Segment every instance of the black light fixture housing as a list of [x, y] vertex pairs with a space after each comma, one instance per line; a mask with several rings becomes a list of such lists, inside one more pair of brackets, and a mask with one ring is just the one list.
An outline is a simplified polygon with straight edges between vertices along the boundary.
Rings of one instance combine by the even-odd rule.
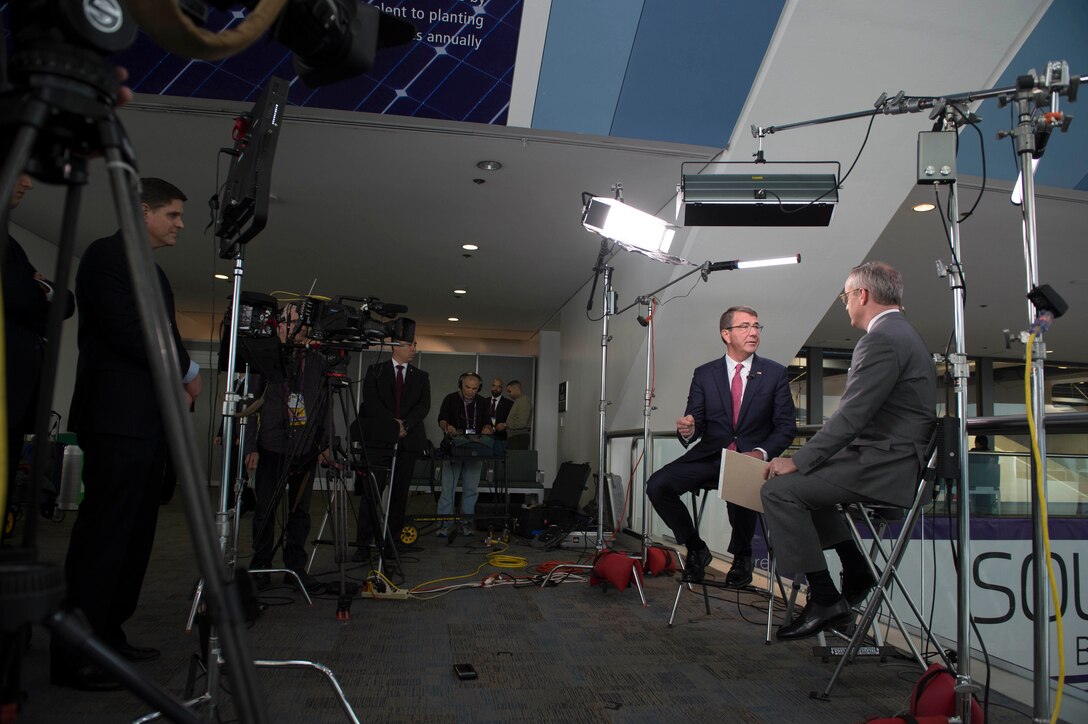
[[[683, 172], [678, 196], [683, 206], [684, 226], [829, 226], [838, 200], [838, 173], [687, 173]], [[684, 163], [683, 168], [703, 164]], [[799, 162], [785, 162], [792, 166]], [[823, 164], [835, 162], [817, 162]]]

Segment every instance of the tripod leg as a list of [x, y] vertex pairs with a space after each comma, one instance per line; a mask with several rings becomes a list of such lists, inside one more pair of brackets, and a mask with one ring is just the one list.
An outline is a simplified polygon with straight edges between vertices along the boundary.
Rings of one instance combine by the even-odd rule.
[[119, 680], [129, 689], [174, 721], [198, 724], [201, 720], [179, 700], [158, 684], [142, 675], [110, 648], [97, 638], [79, 613], [67, 613], [58, 611], [47, 618], [45, 622], [56, 637]]

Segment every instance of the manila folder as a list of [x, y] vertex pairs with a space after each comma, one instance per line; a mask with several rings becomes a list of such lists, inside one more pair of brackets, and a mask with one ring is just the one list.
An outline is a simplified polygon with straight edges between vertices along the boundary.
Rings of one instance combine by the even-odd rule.
[[754, 457], [728, 449], [722, 449], [719, 489], [721, 499], [754, 511], [762, 513], [763, 509], [760, 493], [764, 480], [764, 472], [768, 463]]

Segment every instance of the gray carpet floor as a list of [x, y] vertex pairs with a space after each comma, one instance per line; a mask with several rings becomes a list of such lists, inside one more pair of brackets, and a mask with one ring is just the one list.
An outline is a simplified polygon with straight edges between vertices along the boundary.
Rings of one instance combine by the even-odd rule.
[[[649, 605], [644, 607], [634, 586], [622, 591], [571, 578], [552, 588], [532, 584], [542, 563], [580, 560], [581, 551], [535, 549], [516, 537], [506, 546], [486, 547], [484, 532], [449, 543], [424, 529], [415, 550], [403, 556], [403, 587], [433, 589], [454, 584], [476, 584], [441, 595], [430, 593], [400, 601], [353, 598], [349, 621], [337, 620], [335, 595], [317, 595], [310, 607], [301, 594], [273, 579], [274, 587], [259, 595], [267, 609], [248, 631], [251, 649], [259, 659], [308, 659], [332, 668], [359, 719], [374, 722], [767, 722], [858, 722], [903, 711], [920, 667], [908, 660], [864, 661], [847, 668], [828, 701], [813, 701], [808, 692], [825, 687], [833, 667], [812, 655], [813, 641], [764, 644], [765, 600], [754, 592], [723, 592], [705, 615], [701, 596], [684, 593], [674, 626], [666, 626], [678, 581], [668, 574], [644, 580]], [[162, 509], [154, 553], [138, 612], [125, 628], [132, 643], [162, 649], [162, 658], [136, 668], [180, 697], [184, 691], [192, 655], [199, 650], [199, 636], [184, 631], [197, 572], [182, 504], [177, 500]], [[149, 707], [128, 692], [90, 694], [49, 685], [47, 631], [36, 626], [24, 660], [23, 686], [27, 693], [19, 722], [126, 722], [147, 712]], [[325, 678], [312, 671], [259, 669], [257, 678], [273, 722], [340, 722], [346, 719]], [[39, 543], [42, 561], [62, 561], [75, 512], [59, 523], [42, 521]], [[996, 723], [1030, 721], [1029, 709], [993, 693], [989, 721]], [[311, 572], [330, 582], [337, 578], [330, 546], [321, 546]], [[237, 720], [229, 678], [217, 692], [220, 721]], [[494, 567], [487, 556], [497, 551], [525, 559], [525, 567]], [[472, 663], [479, 675], [474, 681], [459, 681], [452, 668], [455, 663]], [[433, 498], [423, 495], [411, 498], [412, 509], [433, 511]], [[320, 492], [314, 495], [315, 533], [326, 508]], [[247, 553], [251, 515], [243, 516], [242, 554]], [[358, 582], [370, 567], [355, 563], [346, 573]], [[481, 586], [484, 577], [502, 574], [500, 585]], [[638, 541], [620, 538], [620, 544], [635, 550]]]

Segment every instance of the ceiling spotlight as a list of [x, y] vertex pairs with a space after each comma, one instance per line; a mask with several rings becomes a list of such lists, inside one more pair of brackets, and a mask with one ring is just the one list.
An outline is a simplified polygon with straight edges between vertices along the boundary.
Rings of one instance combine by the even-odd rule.
[[213, 275], [215, 279], [224, 280], [229, 280], [230, 277], [228, 275], [220, 273], [217, 273]]
[[930, 212], [936, 208], [933, 203], [920, 203], [912, 207], [912, 210], [916, 212]]
[[495, 171], [501, 169], [503, 165], [500, 162], [492, 160], [482, 160], [475, 165], [480, 169], [487, 171]]
[[479, 249], [478, 245], [474, 244], [463, 244], [461, 248], [468, 251], [475, 251]]
[[449, 322], [458, 322], [461, 320], [457, 317], [452, 317], [452, 316], [447, 318]]
[[467, 294], [467, 290], [461, 289], [454, 289], [453, 292], [456, 295], [463, 295]]

